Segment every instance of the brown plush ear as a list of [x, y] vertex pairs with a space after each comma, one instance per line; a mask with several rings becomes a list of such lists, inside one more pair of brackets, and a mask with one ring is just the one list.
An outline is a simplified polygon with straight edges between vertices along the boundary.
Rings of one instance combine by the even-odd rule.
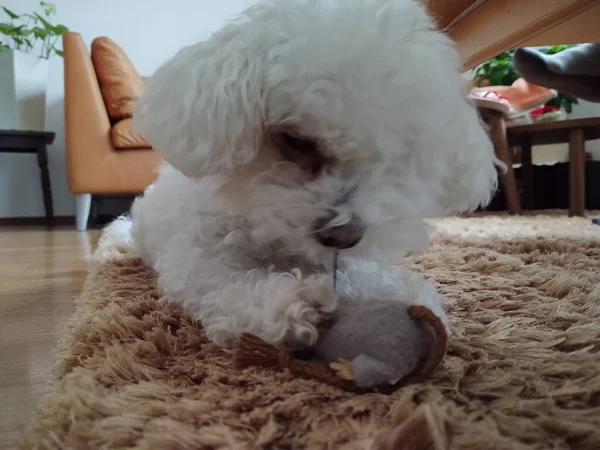
[[441, 319], [437, 316], [427, 307], [420, 305], [411, 305], [408, 310], [408, 315], [431, 334], [433, 344], [430, 349], [428, 357], [423, 360], [407, 381], [415, 381], [426, 377], [437, 368], [445, 356], [448, 340], [446, 329]]

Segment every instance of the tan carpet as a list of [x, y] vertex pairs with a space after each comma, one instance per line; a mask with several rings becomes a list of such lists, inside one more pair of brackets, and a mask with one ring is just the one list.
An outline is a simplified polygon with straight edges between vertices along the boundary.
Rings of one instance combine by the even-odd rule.
[[287, 375], [256, 371], [238, 372], [231, 368], [228, 357], [206, 343], [201, 332], [177, 311], [156, 301], [153, 273], [128, 254], [93, 266], [71, 322], [72, 329], [61, 350], [56, 379], [21, 447], [26, 448], [192, 449], [197, 448], [369, 448], [373, 437], [390, 437], [393, 426], [401, 423], [407, 401], [429, 406], [438, 417], [443, 415], [455, 431], [451, 447], [465, 449], [600, 449], [600, 226], [591, 225], [588, 219], [541, 217], [456, 219], [434, 223], [437, 230], [429, 252], [407, 263], [436, 281], [447, 297], [454, 333], [445, 362], [428, 382], [407, 387], [391, 396], [379, 395], [355, 396], [315, 382], [292, 379]]

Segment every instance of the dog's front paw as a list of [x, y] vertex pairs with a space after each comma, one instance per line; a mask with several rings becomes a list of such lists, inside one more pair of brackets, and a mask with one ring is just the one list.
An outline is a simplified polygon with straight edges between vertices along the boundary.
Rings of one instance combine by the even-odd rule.
[[295, 349], [314, 346], [318, 339], [318, 326], [328, 319], [338, 306], [338, 298], [333, 289], [332, 281], [330, 276], [321, 274], [308, 276], [302, 280], [300, 288], [297, 293], [297, 300], [288, 307], [285, 314], [288, 324], [289, 332], [286, 339], [289, 346]]
[[320, 274], [316, 275], [310, 275], [303, 279], [302, 288], [299, 293], [301, 299], [314, 308], [321, 314], [330, 314], [336, 310], [339, 304], [339, 300], [334, 290], [332, 278], [330, 274]]

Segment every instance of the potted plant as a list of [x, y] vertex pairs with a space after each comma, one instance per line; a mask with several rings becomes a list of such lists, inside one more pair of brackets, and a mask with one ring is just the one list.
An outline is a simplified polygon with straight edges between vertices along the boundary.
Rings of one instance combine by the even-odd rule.
[[56, 5], [40, 1], [41, 12], [18, 14], [2, 5], [0, 13], [6, 15], [6, 20], [0, 23], [0, 105], [0, 128], [9, 129], [44, 130], [45, 122], [46, 90], [48, 77], [48, 60], [55, 55], [62, 56], [62, 52], [56, 48], [57, 41], [68, 28], [63, 25], [54, 25], [51, 20], [56, 14]]
[[[520, 76], [514, 67], [513, 60], [514, 49], [509, 49], [477, 67], [473, 69], [474, 73], [474, 83], [476, 87], [495, 86], [511, 86]], [[574, 104], [578, 104], [578, 99], [566, 93], [558, 92], [556, 97], [545, 104], [546, 107], [552, 107], [564, 110], [566, 114], [570, 114]], [[573, 46], [569, 45], [557, 45], [540, 49], [541, 52], [548, 54], [555, 54]]]

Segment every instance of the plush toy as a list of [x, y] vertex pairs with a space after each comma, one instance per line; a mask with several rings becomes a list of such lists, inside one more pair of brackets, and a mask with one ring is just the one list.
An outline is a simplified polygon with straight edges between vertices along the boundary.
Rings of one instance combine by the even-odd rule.
[[534, 84], [566, 93], [591, 102], [600, 102], [600, 44], [590, 44], [579, 45], [562, 51], [553, 55], [547, 55], [533, 48], [527, 48], [517, 49], [512, 57], [516, 69], [523, 78]]
[[408, 305], [392, 301], [372, 301], [357, 303], [343, 302], [336, 311], [333, 325], [327, 330], [323, 331], [315, 349], [316, 359], [323, 362], [336, 371], [341, 378], [354, 381], [357, 386], [363, 388], [371, 388], [388, 384], [393, 385], [410, 375], [428, 356], [431, 348], [435, 346], [435, 336], [424, 326], [414, 320], [409, 314]]
[[273, 346], [253, 335], [244, 334], [236, 342], [234, 350], [234, 364], [239, 368], [257, 366], [288, 370], [295, 376], [319, 380], [351, 391], [362, 392], [373, 390], [390, 391], [418, 378], [428, 375], [439, 365], [445, 353], [447, 342], [446, 329], [441, 320], [427, 307], [383, 300], [358, 303], [342, 300], [330, 324], [320, 329], [320, 338], [312, 354], [307, 359]]

